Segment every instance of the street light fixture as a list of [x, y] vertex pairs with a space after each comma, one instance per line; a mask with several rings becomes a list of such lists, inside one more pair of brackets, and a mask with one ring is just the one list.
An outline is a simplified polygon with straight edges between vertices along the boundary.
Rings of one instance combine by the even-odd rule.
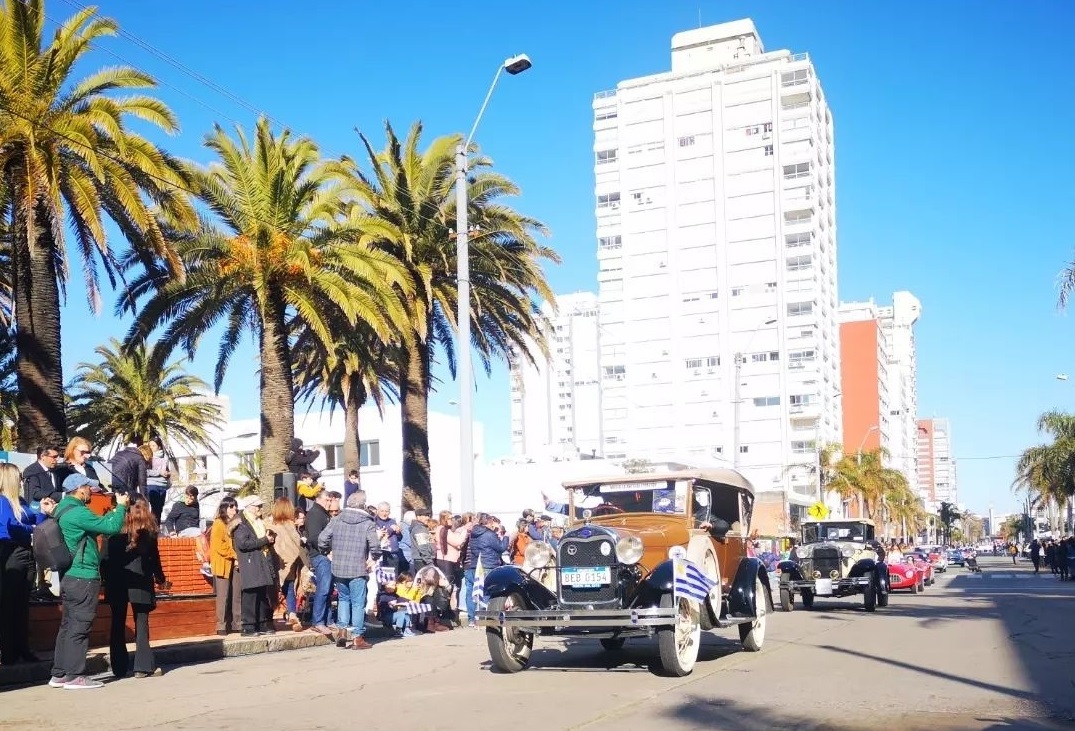
[[[738, 470], [740, 459], [740, 423], [741, 397], [740, 393], [741, 385], [741, 367], [743, 359], [743, 352], [736, 352], [734, 356], [734, 379], [733, 428], [733, 468]], [[771, 325], [777, 322], [776, 318], [772, 318], [759, 323], [752, 332], [747, 342], [747, 351], [750, 346], [761, 327]]]
[[861, 466], [862, 451], [869, 436], [869, 435], [875, 431], [879, 431], [878, 425], [872, 425], [865, 433], [857, 451], [857, 460], [859, 465]]
[[461, 510], [470, 513], [475, 509], [473, 476], [474, 470], [473, 433], [473, 379], [471, 363], [471, 338], [468, 223], [467, 216], [467, 152], [503, 71], [514, 77], [532, 67], [532, 62], [525, 53], [509, 57], [499, 66], [467, 138], [458, 146], [456, 154], [456, 210], [458, 323], [459, 417], [459, 446]]
[[220, 440], [219, 462], [220, 468], [220, 480], [221, 490], [223, 493], [224, 487], [225, 476], [224, 457], [224, 445], [226, 441], [253, 437], [259, 434], [256, 432], [248, 432], [242, 434], [224, 437], [223, 435]]

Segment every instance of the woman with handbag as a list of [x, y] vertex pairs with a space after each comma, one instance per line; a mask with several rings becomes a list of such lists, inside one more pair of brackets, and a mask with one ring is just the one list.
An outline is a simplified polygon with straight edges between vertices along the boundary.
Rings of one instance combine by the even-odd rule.
[[280, 497], [274, 501], [267, 527], [276, 532], [276, 542], [272, 545], [275, 556], [279, 589], [285, 599], [285, 608], [284, 621], [295, 631], [302, 631], [303, 626], [298, 614], [296, 590], [302, 569], [310, 567], [310, 562], [305, 545], [296, 525], [296, 509], [287, 497]]

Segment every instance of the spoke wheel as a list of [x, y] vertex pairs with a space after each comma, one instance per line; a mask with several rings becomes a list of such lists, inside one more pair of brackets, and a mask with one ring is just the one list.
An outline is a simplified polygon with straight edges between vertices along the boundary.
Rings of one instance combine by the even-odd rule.
[[664, 609], [676, 608], [675, 624], [670, 627], [660, 627], [657, 631], [657, 635], [661, 666], [665, 674], [676, 677], [682, 677], [690, 674], [696, 662], [700, 647], [701, 630], [699, 621], [698, 606], [686, 598], [675, 599], [672, 594], [666, 594], [661, 597], [660, 607]]
[[[529, 663], [533, 645], [533, 634], [525, 632], [509, 627], [486, 627], [486, 637], [492, 663], [495, 668], [506, 673], [514, 673], [525, 669]], [[490, 612], [497, 613], [525, 607], [524, 603], [519, 595], [513, 594], [505, 597], [495, 597], [490, 600], [488, 608]]]

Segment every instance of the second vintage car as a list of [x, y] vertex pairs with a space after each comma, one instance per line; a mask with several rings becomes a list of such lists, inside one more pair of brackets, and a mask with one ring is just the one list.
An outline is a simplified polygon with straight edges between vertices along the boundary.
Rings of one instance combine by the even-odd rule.
[[862, 594], [864, 610], [872, 612], [879, 606], [887, 606], [889, 590], [889, 569], [881, 557], [881, 549], [875, 538], [874, 526], [871, 521], [858, 519], [808, 521], [802, 525], [802, 543], [791, 552], [789, 559], [778, 564], [781, 609], [792, 611], [796, 595], [800, 596], [804, 608], [812, 609], [816, 597], [845, 597]]
[[536, 635], [588, 637], [599, 639], [605, 650], [616, 651], [629, 639], [656, 636], [661, 669], [671, 676], [689, 675], [697, 660], [703, 630], [735, 626], [746, 651], [761, 650], [772, 602], [767, 573], [760, 560], [748, 554], [747, 546], [754, 495], [750, 483], [736, 471], [719, 469], [648, 474], [628, 474], [565, 484], [570, 500], [564, 508], [572, 522], [555, 549], [536, 541], [527, 547], [524, 565], [495, 568], [483, 579], [489, 609], [477, 612], [477, 623], [485, 628], [492, 664], [502, 672], [516, 672], [528, 666]]

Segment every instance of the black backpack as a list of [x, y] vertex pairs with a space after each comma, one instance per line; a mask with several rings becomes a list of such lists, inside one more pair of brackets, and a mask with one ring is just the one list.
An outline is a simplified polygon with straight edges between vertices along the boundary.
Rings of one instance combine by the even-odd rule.
[[[43, 565], [62, 574], [72, 567], [74, 560], [74, 556], [66, 545], [58, 519], [75, 505], [70, 505], [58, 511], [34, 528], [33, 535], [33, 547], [35, 555]], [[81, 552], [84, 548], [88, 536], [84, 535], [77, 545], [77, 550]]]

